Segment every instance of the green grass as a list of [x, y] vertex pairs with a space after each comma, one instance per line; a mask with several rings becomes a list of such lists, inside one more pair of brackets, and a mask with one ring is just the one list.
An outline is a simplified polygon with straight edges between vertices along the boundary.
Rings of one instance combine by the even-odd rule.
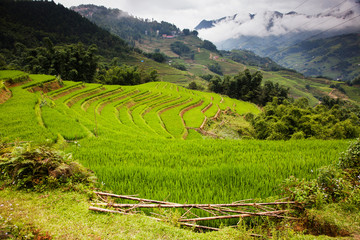
[[217, 232], [197, 233], [189, 229], [182, 229], [169, 223], [159, 222], [141, 214], [135, 215], [100, 214], [88, 210], [89, 205], [87, 195], [74, 192], [53, 191], [42, 193], [34, 193], [15, 191], [9, 189], [5, 189], [0, 192], [1, 210], [0, 227], [4, 233], [8, 231], [15, 235], [19, 235], [18, 239], [31, 239], [33, 232], [37, 232], [42, 236], [49, 236], [53, 239], [152, 239], [196, 239], [200, 240], [204, 239], [252, 239], [249, 233], [229, 228], [225, 228]]
[[27, 76], [28, 74], [24, 72], [16, 70], [0, 70], [0, 79], [15, 79], [23, 76]]
[[60, 112], [57, 110], [48, 106], [42, 106], [41, 111], [42, 117], [46, 128], [47, 128], [56, 135], [56, 134], [60, 134], [64, 139], [69, 140], [77, 140], [85, 137], [89, 135], [89, 134], [78, 121], [78, 119], [71, 118], [64, 113]]
[[[94, 171], [105, 188], [120, 194], [138, 194], [142, 197], [154, 199], [167, 199], [174, 202], [209, 203], [231, 202], [251, 198], [265, 198], [276, 194], [280, 183], [291, 175], [301, 178], [312, 178], [316, 176], [316, 169], [337, 160], [339, 152], [345, 150], [348, 141], [263, 141], [215, 140], [204, 137], [194, 130], [185, 128], [179, 114], [182, 110], [204, 99], [206, 103], [189, 111], [190, 116], [184, 116], [185, 121], [199, 122], [196, 126], [202, 123], [204, 115], [201, 111], [210, 102], [224, 110], [228, 108], [239, 114], [250, 112], [256, 114], [261, 112], [255, 105], [210, 93], [189, 90], [170, 83], [158, 82], [135, 86], [121, 86], [122, 91], [115, 93], [119, 86], [102, 86], [98, 84], [86, 84], [85, 88], [77, 90], [54, 101], [55, 105], [49, 103], [53, 108], [44, 105], [40, 110], [36, 107], [40, 94], [31, 93], [20, 87], [13, 88], [14, 97], [0, 105], [0, 111], [8, 113], [0, 116], [0, 127], [1, 137], [13, 141], [17, 139], [28, 141], [45, 142], [47, 138], [55, 141], [59, 135], [69, 140], [77, 139], [80, 145], [68, 144], [67, 151], [72, 152], [80, 162]], [[213, 108], [210, 112], [214, 113], [217, 108]], [[40, 126], [42, 118], [44, 126]], [[96, 111], [102, 106], [102, 111]], [[72, 102], [71, 108], [67, 103]], [[88, 103], [85, 110], [84, 103]]]
[[21, 141], [25, 141], [44, 142], [48, 139], [55, 141], [56, 139], [56, 135], [41, 126], [38, 122], [37, 116], [35, 112], [35, 106], [39, 100], [37, 95], [24, 90], [19, 87], [15, 87], [17, 88], [12, 88], [13, 97], [9, 99], [6, 103], [0, 105], [0, 112], [5, 114], [0, 114], [0, 137], [4, 139], [8, 139], [10, 141], [20, 140]]
[[254, 198], [264, 198], [276, 194], [280, 183], [286, 178], [292, 175], [301, 178], [311, 178], [316, 176], [316, 169], [337, 160], [339, 152], [344, 151], [348, 143], [347, 141], [291, 141], [284, 142], [274, 141], [241, 141], [219, 140], [191, 140], [187, 141], [171, 140], [164, 140], [148, 141], [144, 139], [127, 139], [127, 141], [113, 140], [83, 139], [80, 144], [86, 148], [77, 149], [75, 156], [86, 166], [94, 171], [106, 188], [120, 194], [139, 194], [144, 198], [164, 199], [168, 197], [169, 201], [178, 202], [207, 203], [232, 202], [243, 199]]

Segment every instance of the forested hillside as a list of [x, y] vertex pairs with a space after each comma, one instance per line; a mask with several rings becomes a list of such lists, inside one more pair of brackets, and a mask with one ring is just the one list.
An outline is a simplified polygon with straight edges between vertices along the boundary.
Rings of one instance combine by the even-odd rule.
[[109, 9], [102, 6], [88, 5], [78, 5], [80, 6], [70, 8], [85, 17], [99, 26], [109, 31], [127, 41], [134, 46], [134, 41], [140, 41], [147, 36], [154, 37], [158, 36], [162, 36], [163, 34], [170, 35], [178, 34], [181, 31], [174, 25], [163, 21], [159, 23], [159, 22], [148, 19], [140, 19], [132, 16], [128, 13], [118, 9]]
[[[70, 11], [60, 4], [52, 2], [34, 1], [0, 1], [0, 49], [14, 49], [14, 43], [18, 42], [32, 48], [42, 46], [42, 41], [44, 37], [48, 37], [55, 45], [60, 44], [72, 44], [80, 42], [88, 46], [95, 44], [99, 47], [99, 54], [110, 57], [121, 56], [128, 52], [129, 48], [125, 41], [111, 34], [105, 30], [92, 23], [75, 12]], [[7, 52], [2, 51], [4, 55]]]

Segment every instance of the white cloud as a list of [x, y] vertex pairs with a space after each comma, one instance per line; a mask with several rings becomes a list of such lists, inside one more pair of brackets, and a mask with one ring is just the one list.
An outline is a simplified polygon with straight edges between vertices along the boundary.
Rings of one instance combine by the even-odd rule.
[[[289, 32], [289, 31], [294, 33], [306, 30], [306, 31], [319, 32], [330, 30], [335, 30], [347, 28], [353, 28], [360, 29], [360, 25], [358, 24], [360, 17], [349, 21], [350, 19], [360, 15], [359, 4], [355, 5], [355, 3], [351, 1], [346, 1], [341, 6], [334, 8], [338, 3], [326, 9], [318, 14], [312, 15], [299, 14], [295, 15], [284, 15], [278, 18], [274, 17], [274, 12], [264, 11], [258, 11], [254, 19], [250, 20], [248, 14], [246, 15], [239, 14], [238, 17], [234, 20], [223, 21], [218, 23], [212, 29], [204, 29], [199, 31], [199, 36], [205, 39], [218, 43], [225, 40], [242, 36], [257, 36], [261, 37], [270, 36], [278, 36]], [[273, 26], [269, 29], [269, 23], [273, 22]]]
[[[55, 0], [55, 2], [60, 3], [67, 7], [83, 4], [90, 4], [101, 5], [107, 7], [116, 8], [125, 11], [134, 16], [143, 18], [154, 19], [158, 21], [165, 21], [176, 24], [180, 28], [188, 28], [193, 29], [201, 20], [205, 19], [210, 20], [233, 15], [237, 13], [242, 16], [248, 16], [249, 13], [257, 13], [269, 10], [283, 12], [285, 13], [293, 10], [305, 1], [303, 0], [275, 0], [271, 1], [265, 0], [225, 0], [221, 1], [215, 0], [164, 0], [106, 0]], [[308, 14], [314, 14], [323, 12], [328, 8], [337, 5], [340, 0], [308, 0], [295, 11]], [[249, 25], [246, 29], [250, 31], [253, 26]]]

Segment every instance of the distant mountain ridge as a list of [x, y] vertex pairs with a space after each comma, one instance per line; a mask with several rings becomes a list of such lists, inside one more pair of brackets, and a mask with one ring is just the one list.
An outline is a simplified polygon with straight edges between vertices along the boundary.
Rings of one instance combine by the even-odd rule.
[[[360, 24], [358, 24], [360, 15], [360, 4], [349, 0], [341, 3], [336, 7], [331, 8], [322, 13], [311, 15], [300, 13], [293, 11], [286, 13], [282, 13], [278, 11], [267, 11], [250, 14], [237, 14], [213, 20], [203, 20], [194, 28], [198, 30], [200, 38], [211, 40], [219, 49], [224, 50], [240, 49], [253, 51], [260, 56], [265, 57], [270, 57], [286, 67], [290, 66], [294, 69], [306, 74], [314, 76], [313, 73], [317, 73], [321, 75], [344, 79], [343, 75], [350, 75], [345, 72], [340, 72], [335, 76], [334, 72], [329, 74], [326, 69], [313, 71], [308, 69], [296, 67], [296, 64], [286, 63], [284, 59], [295, 62], [296, 60], [286, 58], [289, 48], [303, 41], [313, 41], [317, 39], [321, 39], [360, 33]], [[349, 79], [354, 74], [350, 73], [351, 76], [345, 76], [345, 79]], [[303, 65], [310, 64], [306, 59]], [[310, 57], [316, 58], [317, 54]], [[348, 57], [343, 55], [343, 59]]]
[[107, 8], [103, 6], [98, 6], [90, 4], [85, 5], [81, 5], [72, 7], [70, 9], [76, 12], [85, 17], [99, 26], [122, 38], [134, 46], [134, 41], [138, 41], [142, 39], [144, 35], [152, 36], [163, 35], [163, 34], [170, 35], [181, 31], [174, 25], [163, 21], [159, 23], [159, 22], [146, 19], [141, 19], [133, 16], [128, 13], [123, 11], [119, 9], [115, 9]]

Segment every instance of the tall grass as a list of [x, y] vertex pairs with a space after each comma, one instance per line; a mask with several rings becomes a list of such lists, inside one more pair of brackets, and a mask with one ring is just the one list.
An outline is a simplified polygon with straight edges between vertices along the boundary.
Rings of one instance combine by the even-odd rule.
[[[167, 199], [174, 202], [211, 203], [231, 202], [243, 199], [266, 197], [277, 193], [278, 186], [283, 180], [291, 175], [299, 177], [312, 178], [316, 176], [316, 169], [338, 159], [338, 153], [346, 149], [347, 141], [320, 141], [316, 140], [292, 141], [270, 141], [206, 140], [194, 130], [190, 130], [186, 142], [182, 138], [185, 130], [179, 114], [183, 109], [204, 99], [208, 102], [212, 101], [223, 109], [230, 108], [240, 114], [250, 111], [256, 114], [260, 111], [255, 105], [224, 97], [221, 104], [221, 97], [215, 94], [195, 92], [170, 84], [158, 83], [151, 83], [138, 86], [123, 86], [123, 91], [112, 95], [105, 95], [119, 88], [115, 86], [101, 88], [95, 84], [87, 84], [86, 88], [75, 91], [56, 100], [53, 108], [45, 105], [40, 109], [44, 127], [40, 125], [34, 108], [40, 95], [26, 91], [20, 87], [13, 88], [13, 97], [0, 106], [0, 136], [12, 140], [18, 139], [30, 141], [45, 142], [47, 138], [55, 141], [59, 134], [68, 139], [80, 139], [80, 145], [72, 145], [68, 150], [86, 166], [93, 170], [106, 188], [120, 194], [139, 194], [142, 198]], [[81, 107], [85, 102], [89, 103], [86, 111]], [[66, 104], [69, 100], [74, 102], [70, 109]], [[101, 114], [97, 109], [103, 105]], [[201, 112], [202, 106], [195, 115]]]
[[81, 162], [92, 169], [109, 190], [122, 194], [139, 194], [143, 197], [159, 199], [164, 199], [169, 195], [168, 200], [176, 202], [209, 203], [231, 202], [243, 199], [267, 197], [278, 193], [279, 185], [284, 179], [292, 175], [298, 177], [312, 178], [316, 176], [316, 169], [336, 160], [339, 152], [345, 150], [348, 141], [286, 141], [265, 141], [193, 140], [189, 141], [173, 140], [162, 140], [150, 141], [146, 139], [127, 139], [126, 141], [87, 139], [81, 141], [83, 147], [76, 149], [75, 157], [79, 158]]

